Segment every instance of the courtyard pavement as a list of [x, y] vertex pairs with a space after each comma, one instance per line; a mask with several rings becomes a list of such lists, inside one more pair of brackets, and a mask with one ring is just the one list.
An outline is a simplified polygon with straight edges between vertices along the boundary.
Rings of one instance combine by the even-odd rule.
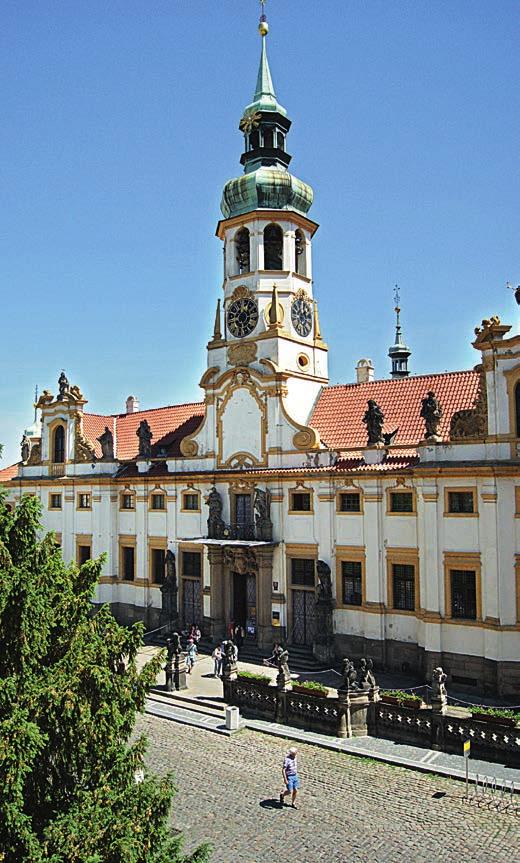
[[464, 785], [448, 778], [419, 773], [302, 743], [298, 744], [302, 786], [298, 810], [279, 806], [278, 795], [281, 789], [281, 764], [289, 742], [247, 729], [228, 737], [147, 714], [138, 719], [137, 731], [148, 734], [147, 764], [156, 774], [173, 771], [178, 792], [174, 800], [171, 824], [185, 834], [187, 852], [206, 840], [214, 845], [213, 863], [275, 863], [282, 860], [309, 863], [446, 863], [459, 860], [469, 863], [508, 863], [517, 858], [520, 844], [520, 815], [496, 811], [464, 801]]

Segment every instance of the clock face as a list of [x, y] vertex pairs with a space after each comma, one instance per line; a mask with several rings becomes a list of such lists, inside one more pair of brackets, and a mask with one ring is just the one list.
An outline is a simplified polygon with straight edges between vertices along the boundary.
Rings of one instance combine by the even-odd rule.
[[294, 300], [291, 310], [291, 317], [292, 323], [297, 333], [301, 336], [308, 336], [312, 327], [312, 310], [311, 303], [307, 300], [300, 297]]
[[249, 335], [255, 329], [259, 317], [257, 304], [252, 298], [239, 298], [231, 303], [227, 312], [227, 325], [232, 335], [239, 338]]

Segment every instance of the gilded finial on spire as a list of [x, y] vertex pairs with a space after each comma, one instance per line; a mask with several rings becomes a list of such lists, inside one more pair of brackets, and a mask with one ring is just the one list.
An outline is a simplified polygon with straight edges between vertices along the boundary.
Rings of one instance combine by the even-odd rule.
[[261, 11], [259, 24], [258, 29], [260, 34], [262, 38], [266, 36], [269, 30], [267, 19], [265, 13], [265, 6], [266, 0], [260, 0], [260, 9]]

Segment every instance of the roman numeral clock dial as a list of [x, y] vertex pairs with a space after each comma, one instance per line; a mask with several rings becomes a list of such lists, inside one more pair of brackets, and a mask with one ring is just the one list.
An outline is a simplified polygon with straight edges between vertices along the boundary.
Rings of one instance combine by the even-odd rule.
[[227, 312], [227, 326], [232, 335], [238, 338], [244, 337], [253, 332], [258, 322], [258, 307], [256, 302], [250, 298], [239, 298], [231, 303]]
[[301, 297], [299, 297], [293, 301], [291, 309], [291, 320], [294, 328], [299, 335], [305, 337], [309, 335], [312, 327], [312, 309], [309, 301]]

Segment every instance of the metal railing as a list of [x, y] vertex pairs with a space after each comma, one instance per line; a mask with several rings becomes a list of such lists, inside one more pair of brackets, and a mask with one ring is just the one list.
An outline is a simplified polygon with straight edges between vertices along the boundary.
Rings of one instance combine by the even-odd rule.
[[252, 521], [251, 523], [238, 523], [224, 524], [219, 531], [219, 536], [211, 536], [211, 533], [208, 538], [235, 540], [240, 540], [249, 541], [256, 539], [255, 525]]

